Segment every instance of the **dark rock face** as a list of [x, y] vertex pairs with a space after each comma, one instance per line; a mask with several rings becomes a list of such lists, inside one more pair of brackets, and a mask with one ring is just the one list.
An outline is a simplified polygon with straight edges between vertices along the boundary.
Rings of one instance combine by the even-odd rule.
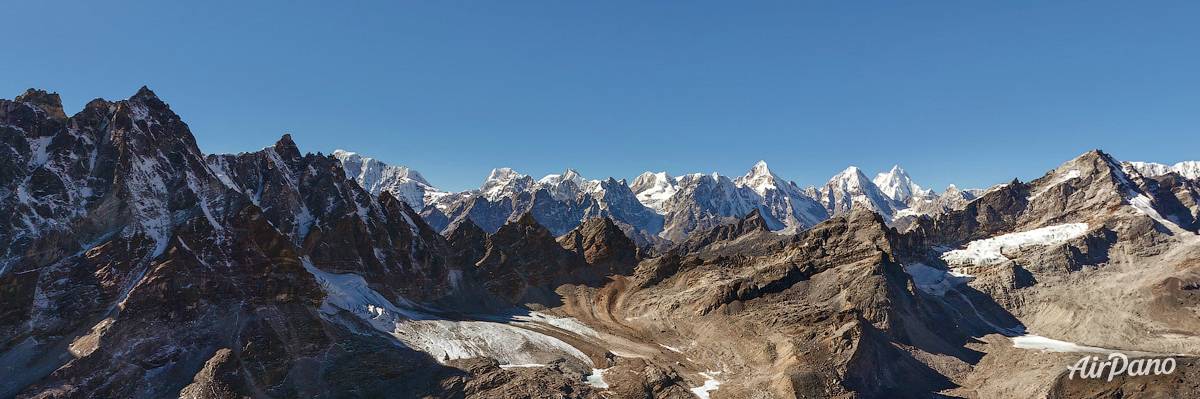
[[[482, 256], [475, 261], [472, 279], [481, 282], [485, 289], [502, 297], [512, 304], [536, 303], [546, 307], [560, 304], [554, 291], [555, 287], [565, 284], [600, 285], [608, 276], [630, 274], [638, 261], [638, 249], [610, 218], [589, 220], [556, 240], [550, 231], [538, 223], [529, 212], [517, 220], [504, 225], [483, 243]], [[481, 231], [468, 221], [451, 233], [451, 245], [466, 259], [470, 259], [468, 254], [479, 254]]]
[[1200, 188], [1195, 181], [1189, 180], [1175, 173], [1165, 175], [1152, 178], [1147, 178], [1143, 180], [1154, 195], [1155, 202], [1160, 205], [1162, 216], [1172, 219], [1181, 227], [1187, 230], [1196, 231], [1200, 228]]
[[564, 249], [575, 254], [587, 264], [584, 268], [573, 272], [569, 280], [573, 284], [581, 284], [594, 286], [601, 285], [608, 276], [632, 274], [639, 260], [639, 249], [610, 218], [591, 219], [557, 240]]
[[476, 280], [483, 281], [486, 289], [503, 297], [511, 303], [556, 303], [547, 289], [553, 290], [550, 285], [571, 270], [578, 269], [584, 262], [579, 256], [562, 248], [557, 242], [551, 232], [536, 221], [528, 212], [516, 221], [506, 224], [489, 237], [483, 258], [477, 262], [478, 274]]

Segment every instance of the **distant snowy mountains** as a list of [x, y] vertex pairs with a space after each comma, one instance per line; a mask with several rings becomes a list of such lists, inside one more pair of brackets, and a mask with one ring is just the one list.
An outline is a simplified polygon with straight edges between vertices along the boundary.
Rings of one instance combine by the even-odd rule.
[[756, 163], [745, 175], [732, 178], [718, 174], [690, 174], [674, 177], [664, 172], [646, 172], [630, 182], [614, 179], [588, 180], [572, 169], [536, 179], [507, 168], [494, 169], [478, 189], [452, 193], [434, 187], [413, 169], [392, 166], [352, 152], [337, 150], [333, 154], [342, 164], [348, 177], [373, 194], [386, 192], [406, 202], [437, 230], [446, 235], [468, 220], [490, 233], [527, 212], [556, 235], [565, 234], [589, 219], [609, 217], [640, 245], [661, 248], [680, 242], [693, 232], [733, 222], [758, 209], [770, 229], [781, 234], [790, 234], [813, 226], [827, 219], [847, 213], [857, 205], [880, 213], [889, 224], [902, 229], [918, 217], [942, 213], [976, 198], [983, 190], [959, 190], [953, 184], [940, 194], [919, 187], [899, 165], [870, 179], [858, 167], [849, 167], [819, 188], [812, 186], [802, 188], [772, 172], [765, 162]]
[[1200, 178], [1200, 161], [1184, 161], [1171, 166], [1157, 163], [1143, 162], [1128, 162], [1129, 165], [1143, 175], [1149, 177], [1153, 177], [1162, 176], [1172, 172], [1177, 173], [1185, 178], [1195, 180]]

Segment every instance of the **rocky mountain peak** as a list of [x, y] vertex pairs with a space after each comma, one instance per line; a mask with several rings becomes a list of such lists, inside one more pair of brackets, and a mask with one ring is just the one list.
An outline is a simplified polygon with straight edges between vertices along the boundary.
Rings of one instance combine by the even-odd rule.
[[513, 304], [538, 303], [545, 305], [557, 303], [550, 282], [565, 281], [565, 274], [580, 267], [581, 259], [575, 254], [563, 249], [549, 229], [539, 224], [530, 212], [526, 212], [516, 219], [509, 221], [488, 237], [485, 255], [477, 264], [479, 276], [475, 280], [483, 282], [486, 289]]
[[304, 156], [296, 145], [292, 140], [290, 134], [285, 134], [269, 149], [279, 157], [279, 161], [287, 164], [293, 171], [298, 171], [299, 166], [303, 161]]
[[447, 240], [453, 263], [462, 267], [470, 267], [484, 257], [488, 236], [486, 232], [468, 218], [461, 223], [447, 236]]
[[581, 190], [588, 190], [593, 189], [598, 182], [592, 182], [585, 179], [574, 169], [568, 169], [562, 174], [554, 174], [548, 175], [538, 181], [538, 186], [547, 189], [556, 200], [563, 201], [569, 201], [581, 194]]
[[500, 228], [495, 234], [509, 233], [504, 230], [516, 230], [530, 232], [528, 231], [538, 232], [538, 235], [553, 237], [553, 234], [536, 220], [532, 213], [533, 212], [525, 212], [516, 219], [511, 221]]
[[173, 117], [178, 118], [170, 109], [168, 104], [164, 102], [151, 90], [148, 87], [144, 86], [133, 96], [126, 100], [131, 103], [142, 105], [152, 111], [158, 112], [169, 115]]
[[655, 186], [664, 185], [672, 185], [677, 184], [676, 179], [665, 172], [660, 172], [656, 173], [647, 171], [637, 177], [630, 186], [635, 193], [640, 192]]
[[638, 249], [633, 240], [628, 237], [612, 219], [606, 217], [588, 220], [575, 229], [556, 240], [565, 249], [575, 253], [591, 266], [592, 270], [585, 279], [594, 284], [604, 277], [615, 274], [631, 274], [638, 261]]
[[569, 168], [561, 175], [561, 181], [582, 181], [584, 180], [576, 170]]
[[67, 115], [64, 113], [60, 97], [57, 93], [47, 93], [46, 91], [30, 88], [24, 94], [17, 96], [14, 100], [17, 102], [23, 102], [32, 104], [46, 112], [49, 117], [61, 120], [66, 119]]
[[510, 168], [504, 167], [506, 168], [495, 168], [491, 171], [482, 188], [486, 188], [492, 185], [501, 183], [523, 175], [520, 174]]
[[847, 181], [847, 182], [854, 181], [866, 181], [868, 180], [866, 176], [861, 169], [855, 166], [849, 166], [841, 172], [835, 176], [832, 180]]
[[299, 156], [299, 150], [289, 134], [284, 134], [274, 145], [276, 150], [282, 153], [295, 153]]
[[455, 242], [454, 237], [468, 237], [481, 235], [486, 238], [487, 234], [481, 228], [468, 218], [461, 223], [448, 235], [448, 239], [452, 242]]
[[357, 153], [348, 151], [341, 149], [337, 149], [331, 155], [340, 160], [343, 164], [348, 176], [377, 175], [382, 175], [386, 174], [397, 179], [404, 179], [411, 180], [431, 187], [431, 185], [418, 171], [411, 169], [406, 166], [399, 166], [399, 167], [388, 165], [376, 159], [363, 156]]

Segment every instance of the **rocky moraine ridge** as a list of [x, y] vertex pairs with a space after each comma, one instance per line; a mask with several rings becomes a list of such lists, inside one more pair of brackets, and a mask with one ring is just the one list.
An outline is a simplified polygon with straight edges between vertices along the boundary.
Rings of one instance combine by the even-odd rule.
[[[186, 123], [145, 87], [126, 101], [94, 100], [74, 116], [66, 116], [57, 95], [33, 89], [0, 106], [0, 397], [188, 397], [669, 398], [916, 397], [1194, 397], [1200, 394], [1196, 355], [1200, 353], [1200, 190], [1193, 164], [1124, 163], [1101, 151], [1090, 151], [1030, 182], [1013, 181], [984, 190], [923, 191], [899, 167], [871, 179], [850, 167], [819, 189], [782, 180], [761, 163], [744, 176], [644, 174], [633, 181], [584, 179], [571, 171], [538, 180], [498, 168], [479, 189], [455, 194], [437, 189], [416, 172], [346, 152], [303, 154], [287, 136], [257, 152], [217, 155], [201, 153]], [[1068, 378], [1065, 367], [1096, 351], [1119, 351], [1141, 357], [1174, 355], [1179, 370], [1168, 376], [1122, 376], [1109, 381]]]

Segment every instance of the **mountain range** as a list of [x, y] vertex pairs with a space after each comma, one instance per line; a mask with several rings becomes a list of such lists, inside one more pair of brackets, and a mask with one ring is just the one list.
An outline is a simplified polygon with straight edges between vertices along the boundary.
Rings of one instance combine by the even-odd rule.
[[406, 167], [395, 167], [345, 150], [337, 150], [332, 154], [342, 162], [348, 177], [375, 194], [385, 191], [411, 204], [435, 229], [447, 234], [468, 219], [489, 233], [527, 213], [559, 236], [588, 220], [607, 217], [613, 219], [638, 245], [660, 251], [684, 240], [692, 233], [735, 221], [758, 209], [770, 230], [782, 234], [792, 234], [849, 211], [854, 206], [863, 206], [882, 215], [887, 223], [903, 229], [918, 217], [936, 215], [975, 198], [983, 189], [958, 190], [953, 184], [942, 194], [920, 188], [899, 165], [871, 180], [857, 167], [850, 167], [833, 177], [822, 187], [804, 189], [772, 172], [765, 162], [760, 161], [744, 175], [733, 178], [717, 174], [688, 174], [674, 178], [665, 172], [645, 172], [630, 183], [610, 177], [604, 180], [588, 180], [572, 169], [536, 180], [508, 168], [493, 169], [480, 188], [452, 194], [433, 187], [416, 172]]
[[[12, 100], [0, 100], [0, 375], [0, 398], [237, 398], [250, 397], [528, 398], [974, 398], [1031, 397], [1064, 398], [1199, 397], [1200, 388], [1200, 184], [1191, 167], [1122, 162], [1100, 150], [1089, 151], [1029, 182], [1015, 180], [983, 190], [923, 191], [898, 167], [871, 179], [851, 166], [818, 189], [782, 180], [761, 162], [743, 176], [643, 174], [633, 181], [584, 179], [572, 170], [536, 180], [507, 169], [494, 170], [479, 189], [454, 194], [436, 189], [412, 169], [389, 166], [349, 152], [305, 153], [287, 136], [256, 152], [204, 154], [187, 124], [149, 89], [143, 88], [127, 100], [94, 100], [68, 117], [57, 94], [32, 89]], [[1085, 379], [1066, 370], [1083, 356], [1107, 356], [1116, 351], [1140, 360], [1172, 358], [1174, 373]]]

